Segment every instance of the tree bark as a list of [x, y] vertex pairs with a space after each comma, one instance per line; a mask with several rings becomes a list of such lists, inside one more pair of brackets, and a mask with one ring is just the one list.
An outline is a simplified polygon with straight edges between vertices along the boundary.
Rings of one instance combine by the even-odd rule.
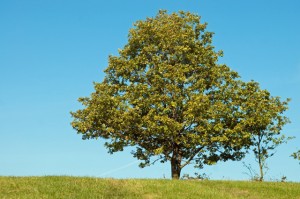
[[171, 164], [171, 173], [172, 179], [178, 179], [180, 178], [181, 170], [180, 164], [177, 163], [177, 161], [172, 159]]
[[181, 166], [181, 160], [182, 158], [180, 154], [179, 149], [177, 145], [175, 145], [173, 149], [173, 152], [171, 160], [171, 173], [172, 179], [180, 179], [180, 175], [182, 167]]

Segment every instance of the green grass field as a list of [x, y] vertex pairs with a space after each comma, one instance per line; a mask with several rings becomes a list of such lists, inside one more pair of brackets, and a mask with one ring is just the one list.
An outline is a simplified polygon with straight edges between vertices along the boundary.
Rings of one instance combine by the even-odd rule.
[[122, 180], [114, 179], [108, 179], [81, 177], [49, 176], [43, 177], [0, 177], [0, 198], [28, 198], [32, 199], [37, 198], [41, 199], [46, 198], [86, 198], [90, 199], [95, 198], [102, 198], [106, 199], [115, 198], [139, 198], [143, 199], [166, 198], [175, 198], [186, 199], [191, 198], [204, 199], [208, 198], [211, 199], [220, 198], [224, 199], [229, 198], [235, 198], [239, 199], [246, 198], [251, 198], [256, 199], [260, 198], [267, 199], [265, 198], [276, 199], [285, 198], [292, 199], [296, 198], [300, 199], [300, 183], [263, 182], [229, 181], [216, 181], [210, 180], [206, 181], [186, 180], [176, 180], [178, 181], [155, 179], [126, 179]]

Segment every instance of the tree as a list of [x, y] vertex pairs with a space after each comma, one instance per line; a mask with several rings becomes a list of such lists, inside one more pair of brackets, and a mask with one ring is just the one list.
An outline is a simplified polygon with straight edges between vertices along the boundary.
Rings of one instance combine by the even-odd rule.
[[252, 133], [251, 142], [252, 140], [252, 151], [254, 152], [255, 158], [259, 166], [259, 179], [257, 180], [263, 181], [265, 172], [268, 168], [266, 162], [266, 160], [274, 155], [276, 151], [275, 150], [278, 146], [285, 143], [294, 137], [287, 137], [281, 133], [282, 129], [285, 124], [289, 123], [289, 119], [282, 114], [288, 109], [288, 103], [290, 99], [288, 99], [285, 101], [281, 101], [279, 97], [272, 97], [267, 90], [261, 90], [256, 82], [249, 83], [248, 101], [243, 104], [244, 107], [247, 113], [246, 115], [249, 119], [246, 119], [245, 128]]
[[129, 32], [128, 43], [119, 52], [119, 56], [109, 56], [109, 62], [103, 82], [94, 84], [95, 92], [88, 97], [78, 99], [84, 105], [83, 109], [71, 113], [73, 118], [72, 127], [86, 139], [103, 138], [107, 140], [105, 145], [110, 153], [121, 151], [127, 146], [134, 148], [132, 155], [141, 161], [140, 166], [145, 167], [158, 161], [163, 162], [171, 161], [171, 175], [173, 179], [179, 179], [182, 168], [189, 164], [193, 164], [201, 169], [205, 165], [214, 164], [219, 161], [238, 160], [244, 157], [245, 151], [251, 144], [251, 133], [245, 126], [249, 118], [246, 114], [247, 107], [243, 106], [248, 100], [250, 83], [241, 82], [239, 75], [224, 64], [218, 64], [218, 58], [222, 56], [222, 52], [216, 52], [212, 44], [213, 33], [206, 31], [207, 24], [201, 24], [199, 16], [188, 12], [182, 12], [169, 14], [165, 11], [160, 11], [156, 17], [136, 22], [134, 27]]

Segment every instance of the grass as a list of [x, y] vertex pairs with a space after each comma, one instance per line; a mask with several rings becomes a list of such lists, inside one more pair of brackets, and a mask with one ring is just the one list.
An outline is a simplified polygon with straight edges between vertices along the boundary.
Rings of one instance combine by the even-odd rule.
[[79, 177], [52, 176], [47, 176], [43, 177], [0, 177], [0, 198], [6, 199], [23, 198], [33, 199], [60, 198], [86, 198], [90, 199], [97, 198], [101, 199], [126, 198], [147, 199], [164, 198], [173, 198], [187, 199], [191, 198], [204, 199], [215, 199], [220, 198], [225, 199], [234, 198], [239, 199], [246, 198], [257, 199], [261, 198], [268, 199], [286, 198], [291, 199], [300, 199], [300, 183], [261, 182], [231, 181], [215, 181], [177, 180], [177, 181], [157, 179], [110, 179]]

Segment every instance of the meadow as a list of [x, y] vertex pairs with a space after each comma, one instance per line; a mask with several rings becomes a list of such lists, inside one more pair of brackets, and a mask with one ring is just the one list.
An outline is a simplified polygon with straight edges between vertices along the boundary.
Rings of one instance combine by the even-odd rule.
[[81, 198], [85, 198], [89, 199], [93, 198], [106, 199], [128, 198], [137, 199], [174, 198], [193, 199], [191, 198], [212, 199], [218, 198], [227, 199], [235, 198], [238, 199], [246, 198], [257, 199], [261, 198], [268, 199], [279, 199], [283, 198], [296, 199], [300, 199], [300, 183], [284, 182], [268, 182], [240, 181], [192, 180], [145, 179], [115, 179], [103, 178], [81, 177], [59, 176], [46, 176], [42, 177], [0, 177], [0, 198], [6, 199], [23, 198], [28, 199], [43, 198]]

